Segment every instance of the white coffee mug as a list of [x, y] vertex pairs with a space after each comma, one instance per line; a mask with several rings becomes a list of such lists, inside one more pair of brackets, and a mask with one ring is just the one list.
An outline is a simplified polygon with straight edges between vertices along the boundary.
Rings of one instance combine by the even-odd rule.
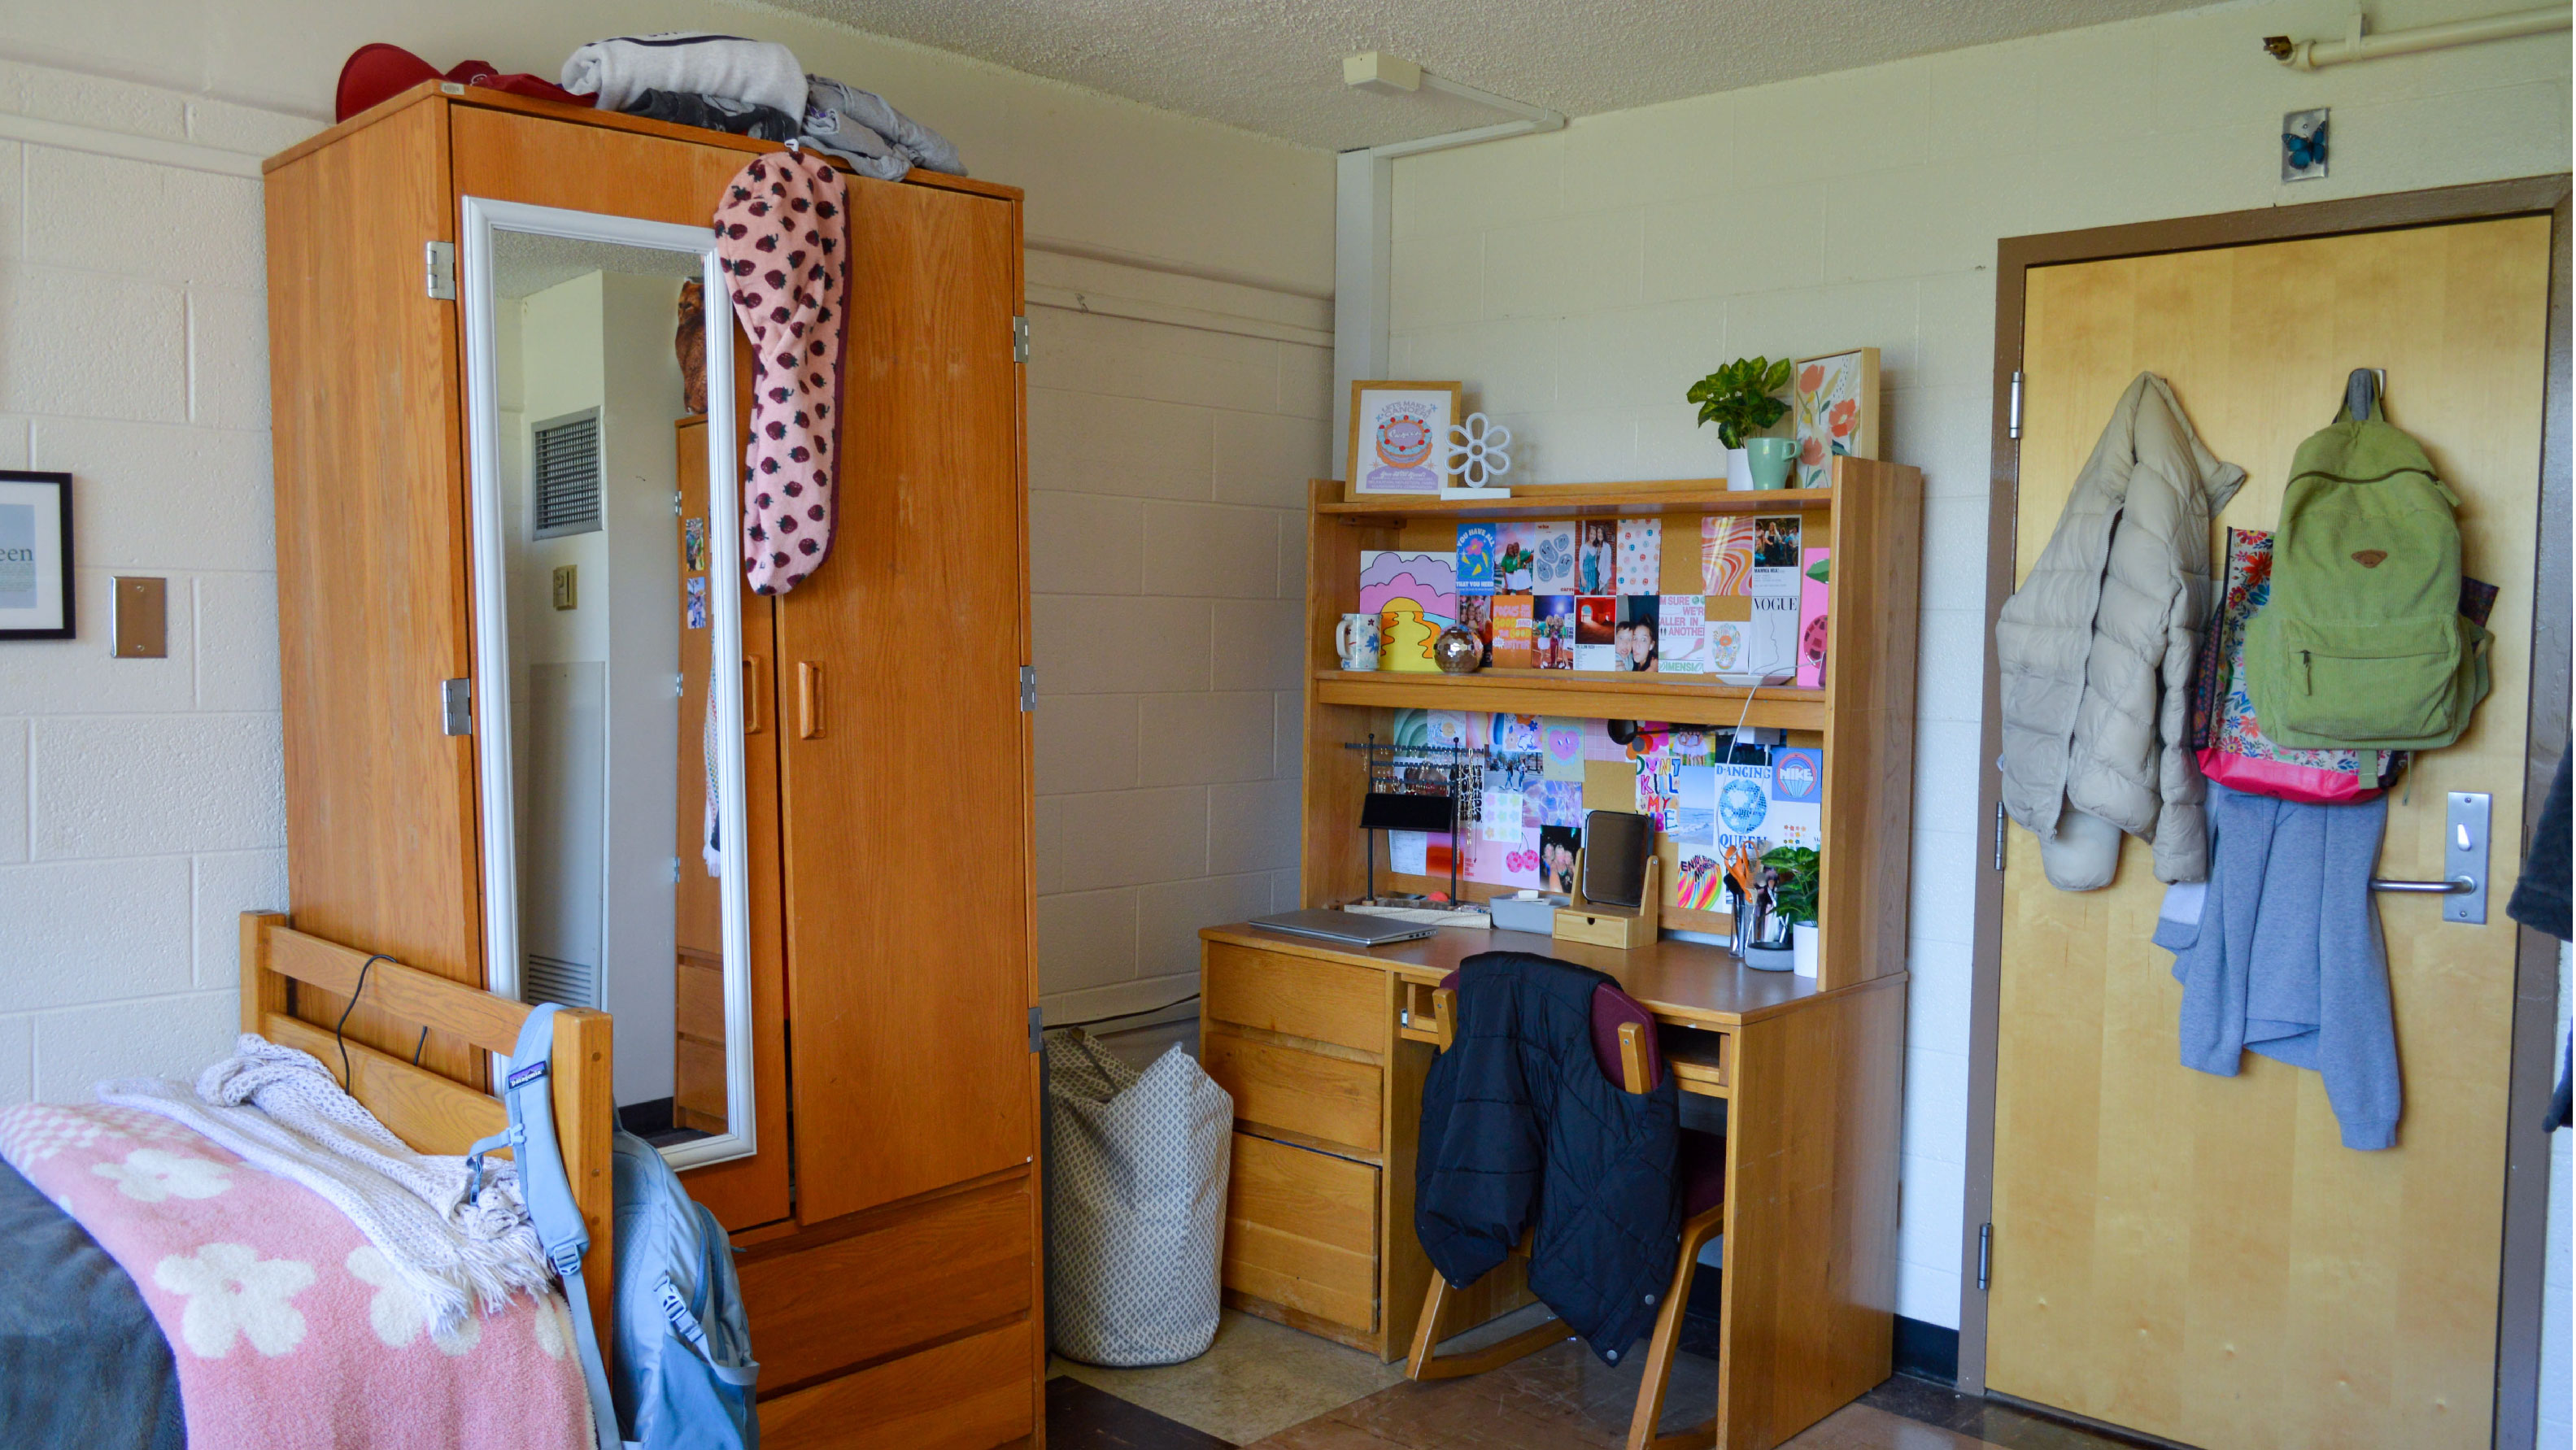
[[1341, 669], [1348, 671], [1373, 671], [1378, 668], [1380, 653], [1380, 617], [1373, 613], [1348, 613], [1341, 616], [1336, 628], [1334, 641]]

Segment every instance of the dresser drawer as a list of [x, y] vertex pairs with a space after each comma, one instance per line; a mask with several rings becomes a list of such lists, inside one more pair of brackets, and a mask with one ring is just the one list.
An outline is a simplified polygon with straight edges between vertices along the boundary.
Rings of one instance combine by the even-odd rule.
[[1373, 1156], [1381, 1148], [1382, 1067], [1305, 1051], [1232, 1033], [1213, 1021], [1202, 1026], [1202, 1067], [1232, 1096], [1237, 1120], [1331, 1141]]
[[1377, 1218], [1380, 1170], [1368, 1165], [1238, 1132], [1234, 1135], [1223, 1268], [1224, 1287], [1364, 1333], [1374, 1331], [1377, 1321]]
[[1212, 942], [1205, 944], [1203, 967], [1203, 1016], [1290, 1036], [1311, 1039], [1371, 1053], [1384, 1052], [1389, 1012], [1385, 973], [1376, 970]]
[[1035, 1429], [1038, 1389], [1035, 1326], [1026, 1319], [763, 1402], [759, 1409], [764, 1450], [985, 1450], [1025, 1442]]
[[979, 1189], [870, 1212], [862, 1230], [803, 1246], [798, 1241], [832, 1233], [832, 1225], [752, 1249], [737, 1271], [755, 1350], [762, 1363], [761, 1389], [789, 1391], [846, 1369], [1029, 1309], [1034, 1275], [1030, 1186], [1023, 1177]]

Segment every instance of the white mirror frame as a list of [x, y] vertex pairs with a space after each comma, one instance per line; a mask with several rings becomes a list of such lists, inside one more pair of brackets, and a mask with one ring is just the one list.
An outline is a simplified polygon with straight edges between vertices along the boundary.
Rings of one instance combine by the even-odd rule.
[[[738, 550], [740, 462], [735, 450], [733, 322], [727, 280], [708, 228], [470, 197], [461, 198], [461, 286], [467, 373], [467, 422], [476, 694], [474, 716], [479, 772], [487, 989], [516, 1000], [520, 986], [513, 780], [506, 574], [495, 345], [493, 236], [502, 231], [698, 255], [705, 295], [707, 422], [711, 579], [734, 587], [711, 587], [711, 687], [723, 741], [718, 763], [720, 864], [728, 1131], [664, 1148], [661, 1155], [676, 1170], [740, 1158], [756, 1152], [747, 880], [742, 680], [742, 641], [740, 586], [731, 569]], [[496, 1080], [507, 1072], [506, 1058], [495, 1069]]]

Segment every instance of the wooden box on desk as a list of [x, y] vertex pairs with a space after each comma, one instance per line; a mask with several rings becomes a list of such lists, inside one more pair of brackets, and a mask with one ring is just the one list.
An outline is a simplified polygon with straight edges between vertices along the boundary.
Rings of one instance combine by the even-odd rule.
[[1555, 938], [1627, 950], [1658, 940], [1660, 912], [1660, 858], [1650, 853], [1646, 860], [1638, 907], [1616, 906], [1590, 901], [1583, 890], [1583, 855], [1577, 854], [1571, 905], [1556, 909], [1551, 935]]

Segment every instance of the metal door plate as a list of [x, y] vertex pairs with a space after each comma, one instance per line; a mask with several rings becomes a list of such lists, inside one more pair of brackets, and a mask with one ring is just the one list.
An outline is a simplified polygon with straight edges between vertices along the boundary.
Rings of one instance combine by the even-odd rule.
[[2445, 877], [2454, 880], [2465, 878], [2473, 883], [2469, 890], [2443, 897], [2444, 921], [2478, 925], [2486, 923], [2491, 797], [2488, 793], [2450, 792], [2445, 827]]

